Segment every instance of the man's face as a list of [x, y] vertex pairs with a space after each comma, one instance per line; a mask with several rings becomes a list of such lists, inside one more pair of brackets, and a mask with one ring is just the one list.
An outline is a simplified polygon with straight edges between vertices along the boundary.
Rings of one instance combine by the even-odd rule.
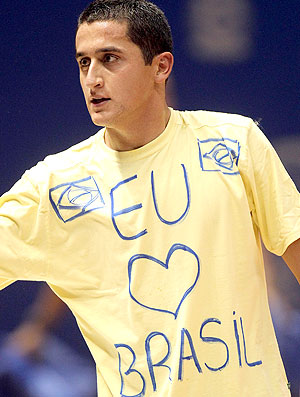
[[76, 37], [76, 56], [80, 71], [80, 81], [89, 113], [93, 122], [97, 125], [119, 129], [126, 128], [130, 123], [134, 123], [147, 111], [147, 107], [154, 95], [154, 78], [155, 72], [153, 64], [146, 66], [140, 48], [127, 37], [127, 22], [97, 21], [90, 24], [84, 23], [79, 27]]

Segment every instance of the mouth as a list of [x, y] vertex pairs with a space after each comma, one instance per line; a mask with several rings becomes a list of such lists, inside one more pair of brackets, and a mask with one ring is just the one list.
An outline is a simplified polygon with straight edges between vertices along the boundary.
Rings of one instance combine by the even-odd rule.
[[111, 99], [109, 98], [93, 98], [92, 100], [91, 98], [91, 103], [94, 105], [98, 105], [104, 103], [105, 103]]

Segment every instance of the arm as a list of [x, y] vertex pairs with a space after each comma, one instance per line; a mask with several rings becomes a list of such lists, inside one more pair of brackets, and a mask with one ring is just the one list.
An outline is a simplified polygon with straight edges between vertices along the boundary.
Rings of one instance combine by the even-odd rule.
[[300, 284], [300, 239], [298, 239], [290, 245], [282, 256], [284, 260]]
[[[6, 193], [0, 197], [0, 289], [4, 288], [8, 285], [17, 280], [46, 281], [48, 265], [48, 247], [49, 241], [48, 236], [49, 234], [47, 222], [46, 209], [41, 202], [39, 187], [33, 183], [29, 177], [28, 172]], [[44, 206], [47, 202], [46, 198]]]
[[8, 346], [14, 346], [22, 355], [29, 356], [34, 355], [37, 353], [47, 337], [49, 331], [61, 317], [66, 309], [66, 305], [51, 291], [49, 287], [45, 285], [40, 290], [35, 300], [29, 309], [23, 321], [9, 336], [7, 342]]

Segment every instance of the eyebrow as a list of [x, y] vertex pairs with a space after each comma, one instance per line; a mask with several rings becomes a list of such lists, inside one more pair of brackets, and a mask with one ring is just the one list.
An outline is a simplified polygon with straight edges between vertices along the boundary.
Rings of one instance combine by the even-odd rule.
[[[106, 47], [97, 49], [95, 52], [96, 54], [103, 53], [109, 53], [111, 52], [122, 53], [122, 50], [119, 48], [112, 46], [110, 47]], [[76, 55], [76, 59], [77, 59], [86, 55], [84, 52], [76, 52], [75, 57]]]

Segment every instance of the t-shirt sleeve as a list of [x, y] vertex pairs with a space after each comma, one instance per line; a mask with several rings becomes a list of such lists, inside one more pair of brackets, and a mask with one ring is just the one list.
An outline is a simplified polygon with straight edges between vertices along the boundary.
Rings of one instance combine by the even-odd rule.
[[42, 281], [46, 280], [47, 270], [48, 233], [47, 228], [47, 211], [43, 210], [40, 201], [40, 196], [38, 188], [31, 181], [27, 172], [11, 189], [0, 198], [0, 234], [1, 238], [0, 247], [0, 290], [13, 282], [17, 280], [31, 280]]
[[244, 178], [253, 221], [259, 229], [264, 244], [268, 250], [278, 255], [282, 255], [291, 243], [300, 237], [300, 195], [294, 183], [287, 172], [274, 149], [266, 137], [253, 121], [248, 131], [246, 150], [246, 166], [242, 176]]

